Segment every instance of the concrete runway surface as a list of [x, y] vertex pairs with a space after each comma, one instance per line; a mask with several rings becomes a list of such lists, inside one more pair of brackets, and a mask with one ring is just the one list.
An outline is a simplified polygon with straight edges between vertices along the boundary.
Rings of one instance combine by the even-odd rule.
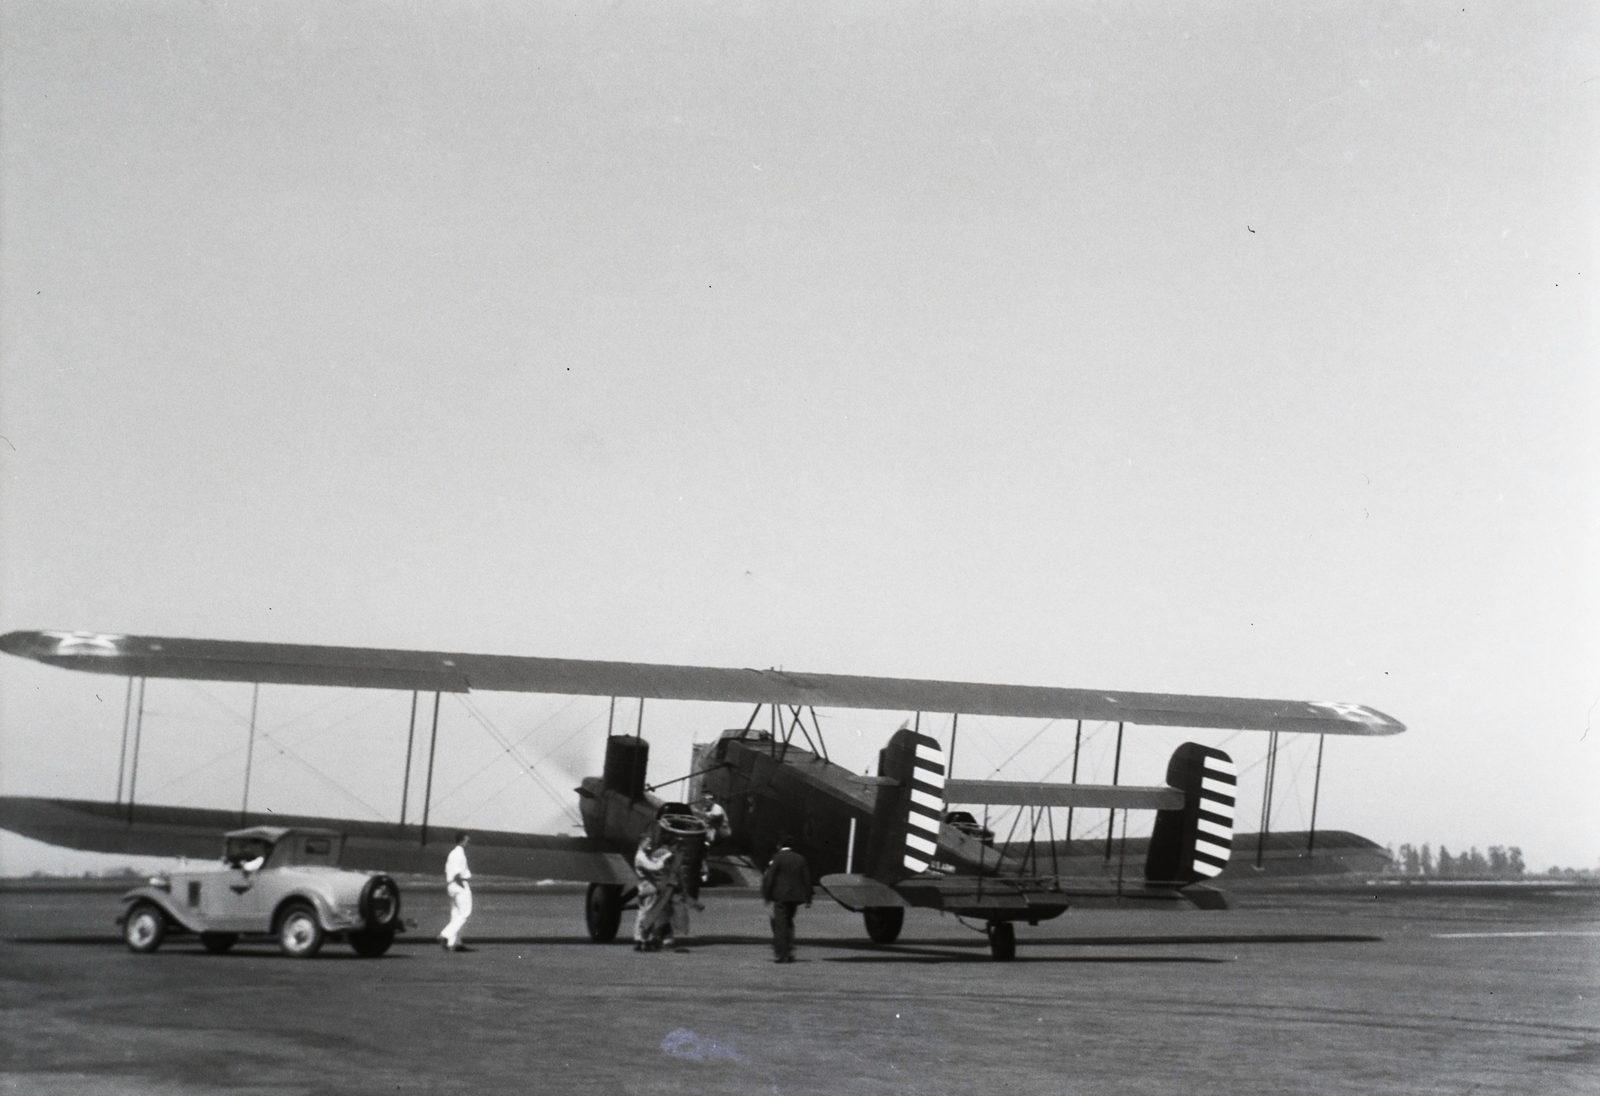
[[1600, 890], [1397, 893], [1241, 897], [1247, 908], [1227, 912], [1075, 913], [1020, 932], [1016, 962], [991, 963], [983, 936], [929, 911], [911, 911], [900, 943], [881, 949], [867, 943], [858, 918], [823, 898], [800, 914], [801, 962], [773, 965], [762, 904], [749, 894], [708, 893], [687, 953], [635, 954], [629, 944], [591, 945], [582, 932], [581, 893], [569, 888], [480, 889], [465, 954], [446, 954], [431, 941], [446, 917], [443, 895], [433, 886], [407, 888], [405, 914], [420, 926], [382, 960], [363, 960], [336, 944], [312, 961], [286, 960], [265, 944], [211, 957], [193, 941], [171, 940], [157, 955], [132, 955], [114, 934], [115, 892], [0, 892], [1, 1093], [190, 1096], [217, 1093], [784, 1093], [1031, 1094], [1600, 1093]]

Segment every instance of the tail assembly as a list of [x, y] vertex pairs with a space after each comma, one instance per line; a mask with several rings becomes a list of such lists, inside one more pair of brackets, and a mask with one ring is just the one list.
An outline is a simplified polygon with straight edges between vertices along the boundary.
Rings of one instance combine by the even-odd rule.
[[938, 857], [938, 839], [945, 806], [945, 765], [942, 749], [935, 739], [904, 727], [896, 733], [880, 753], [879, 776], [886, 779], [879, 787], [871, 829], [871, 839], [867, 859], [871, 876], [888, 885], [926, 870]]
[[1226, 752], [1194, 743], [1185, 743], [1172, 754], [1166, 776], [1167, 785], [1185, 792], [1185, 805], [1180, 809], [1158, 811], [1146, 862], [1145, 877], [1148, 882], [1173, 883], [1184, 886], [1217, 876], [1227, 867], [1231, 852], [1237, 777], [1235, 767]]

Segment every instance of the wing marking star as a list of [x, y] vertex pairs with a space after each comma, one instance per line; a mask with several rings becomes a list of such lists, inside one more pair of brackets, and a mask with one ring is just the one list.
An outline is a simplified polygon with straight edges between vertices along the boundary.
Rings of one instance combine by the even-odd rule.
[[121, 653], [120, 644], [125, 637], [111, 634], [80, 632], [45, 632], [44, 635], [56, 641], [55, 654], [60, 656], [75, 655], [117, 655]]

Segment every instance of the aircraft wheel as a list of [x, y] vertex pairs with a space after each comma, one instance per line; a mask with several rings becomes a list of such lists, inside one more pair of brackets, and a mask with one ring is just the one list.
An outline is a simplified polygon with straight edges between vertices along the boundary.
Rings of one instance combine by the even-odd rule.
[[902, 929], [904, 920], [904, 909], [900, 907], [869, 907], [862, 911], [863, 918], [868, 936], [875, 944], [892, 944], [898, 937]]
[[207, 952], [214, 954], [220, 954], [225, 953], [233, 947], [238, 938], [238, 934], [234, 933], [212, 932], [202, 932], [200, 936], [200, 942]]
[[313, 908], [308, 905], [298, 904], [286, 911], [279, 925], [278, 937], [280, 947], [284, 954], [293, 958], [309, 958], [315, 956], [320, 949], [324, 940], [324, 933]]
[[150, 953], [156, 951], [163, 941], [166, 931], [165, 917], [161, 910], [153, 904], [147, 902], [137, 905], [129, 914], [124, 925], [124, 939], [130, 949], [137, 953]]
[[591, 940], [598, 943], [608, 943], [616, 937], [622, 919], [622, 887], [618, 885], [591, 883], [588, 889], [585, 904], [586, 923]]
[[988, 922], [987, 933], [991, 949], [992, 958], [998, 961], [1008, 961], [1014, 959], [1016, 947], [1013, 923], [1006, 921]]
[[359, 956], [370, 958], [380, 957], [390, 949], [395, 937], [395, 933], [392, 927], [351, 931], [348, 935], [348, 943]]

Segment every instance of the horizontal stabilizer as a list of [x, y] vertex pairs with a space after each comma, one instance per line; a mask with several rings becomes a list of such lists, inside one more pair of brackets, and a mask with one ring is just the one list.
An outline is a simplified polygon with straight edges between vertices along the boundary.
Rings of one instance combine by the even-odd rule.
[[909, 903], [892, 888], [866, 875], [841, 873], [828, 875], [821, 878], [820, 885], [829, 895], [846, 908], [856, 912], [869, 908], [898, 907], [909, 907]]
[[739, 669], [385, 649], [336, 647], [71, 632], [18, 632], [0, 635], [0, 651], [63, 668], [118, 676], [441, 691], [503, 691], [946, 713], [1028, 718], [1100, 720], [1142, 725], [1360, 735], [1391, 735], [1404, 731], [1402, 723], [1374, 709], [1351, 703], [1183, 695]]
[[1166, 786], [1122, 786], [976, 780], [950, 780], [944, 785], [947, 803], [977, 805], [1008, 805], [1140, 810], [1181, 809], [1186, 801], [1184, 791]]

